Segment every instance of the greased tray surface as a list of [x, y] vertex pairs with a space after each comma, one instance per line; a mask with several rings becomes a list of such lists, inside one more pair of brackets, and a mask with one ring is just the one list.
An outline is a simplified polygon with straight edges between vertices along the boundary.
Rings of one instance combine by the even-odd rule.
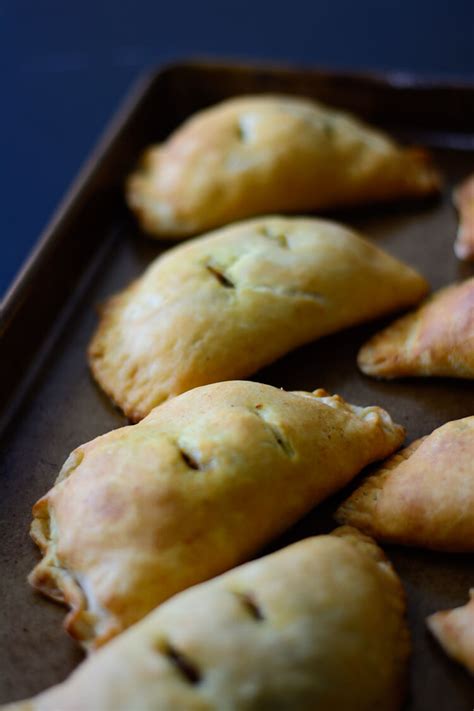
[[[175, 66], [152, 75], [130, 98], [49, 227], [33, 257], [7, 297], [1, 316], [0, 451], [0, 703], [29, 696], [65, 678], [82, 656], [60, 627], [65, 610], [33, 593], [25, 578], [40, 556], [28, 536], [31, 506], [51, 486], [62, 463], [75, 446], [126, 422], [91, 381], [86, 362], [85, 350], [96, 323], [96, 305], [140, 273], [149, 262], [170, 245], [144, 238], [123, 206], [122, 182], [142, 147], [163, 137], [189, 113], [234, 94], [273, 91], [305, 94], [358, 112], [403, 138], [433, 147], [435, 158], [448, 181], [441, 200], [330, 213], [332, 217], [360, 229], [377, 244], [420, 270], [435, 288], [474, 274], [474, 268], [456, 261], [452, 249], [457, 220], [449, 198], [452, 185], [474, 169], [474, 104], [474, 86], [446, 86], [409, 77], [366, 77], [314, 71], [195, 63]], [[288, 389], [328, 389], [357, 404], [377, 404], [387, 409], [395, 420], [407, 427], [407, 443], [447, 421], [474, 413], [474, 382], [443, 379], [378, 382], [362, 375], [355, 366], [358, 347], [388, 319], [343, 332], [303, 347], [255, 375], [255, 379]], [[406, 587], [413, 644], [407, 710], [463, 711], [474, 708], [474, 683], [463, 669], [448, 659], [427, 633], [424, 618], [433, 611], [463, 604], [474, 581], [473, 556], [435, 553], [398, 547], [385, 547]], [[331, 529], [336, 498], [315, 510], [266, 550], [272, 550], [303, 537]]]

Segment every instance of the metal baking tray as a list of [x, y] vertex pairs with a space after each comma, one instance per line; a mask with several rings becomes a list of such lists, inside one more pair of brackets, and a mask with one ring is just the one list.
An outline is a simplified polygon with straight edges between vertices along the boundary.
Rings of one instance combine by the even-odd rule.
[[[368, 75], [196, 61], [170, 66], [142, 80], [127, 100], [60, 207], [3, 303], [0, 327], [0, 460], [1, 476], [0, 551], [0, 701], [12, 701], [35, 693], [65, 678], [82, 657], [80, 651], [61, 629], [64, 609], [35, 594], [26, 583], [26, 576], [40, 556], [28, 536], [31, 505], [50, 488], [63, 461], [75, 446], [126, 422], [91, 380], [86, 363], [85, 350], [96, 323], [96, 305], [138, 275], [151, 260], [170, 245], [144, 238], [123, 204], [123, 180], [145, 145], [163, 139], [179, 122], [198, 109], [239, 93], [284, 92], [311, 96], [357, 113], [402, 139], [431, 147], [448, 183], [440, 200], [333, 212], [330, 216], [358, 228], [381, 246], [423, 272], [434, 289], [473, 274], [473, 268], [456, 260], [452, 251], [457, 219], [449, 197], [452, 185], [474, 169], [474, 86], [442, 83], [405, 75]], [[386, 383], [365, 378], [356, 367], [356, 352], [364, 340], [385, 322], [380, 321], [331, 336], [297, 350], [255, 375], [255, 379], [289, 389], [314, 389], [321, 386], [359, 404], [380, 404], [407, 428], [407, 442], [428, 433], [446, 421], [474, 413], [474, 382], [439, 379], [417, 379]], [[407, 710], [465, 711], [474, 707], [474, 683], [465, 671], [445, 655], [427, 633], [424, 620], [430, 612], [464, 603], [474, 580], [474, 557], [395, 547], [385, 547], [406, 587], [413, 642]], [[330, 528], [334, 499], [315, 510], [267, 550]]]

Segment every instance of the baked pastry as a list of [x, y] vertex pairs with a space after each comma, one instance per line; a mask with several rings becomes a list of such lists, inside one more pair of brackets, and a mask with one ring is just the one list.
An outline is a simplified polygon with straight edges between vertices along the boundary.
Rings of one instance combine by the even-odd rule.
[[457, 257], [463, 260], [474, 260], [474, 174], [470, 176], [457, 187], [453, 195], [454, 203], [458, 210], [459, 216], [459, 223], [454, 250]]
[[355, 526], [378, 540], [447, 551], [474, 552], [474, 546], [474, 420], [473, 416], [449, 422], [436, 430], [430, 435], [416, 441], [381, 465], [339, 508], [336, 515], [337, 521]]
[[72, 607], [65, 624], [71, 634], [89, 647], [100, 645], [174, 594], [241, 563], [323, 499], [346, 484], [364, 466], [393, 452], [403, 440], [403, 429], [393, 423], [387, 413], [376, 407], [358, 408], [320, 390], [313, 393], [289, 393], [258, 383], [233, 381], [195, 389], [155, 409], [143, 422], [110, 432], [75, 450], [66, 462], [55, 485], [34, 507], [33, 537], [45, 556], [30, 575], [30, 582], [47, 595]]
[[180, 709], [188, 711], [262, 711], [268, 709], [283, 711], [331, 711], [347, 709], [354, 711], [397, 711], [404, 696], [406, 662], [409, 651], [409, 635], [404, 618], [405, 608], [404, 594], [397, 575], [374, 542], [349, 529], [341, 529], [330, 535], [310, 538], [179, 594], [84, 662], [64, 683], [28, 701], [7, 707], [11, 711], [173, 711]]
[[246, 377], [296, 347], [334, 331], [418, 302], [428, 290], [425, 280], [413, 270], [340, 225], [322, 220], [268, 217], [234, 225], [165, 253], [152, 264], [141, 278], [107, 302], [97, 331], [89, 348], [90, 367], [97, 381], [133, 422], [139, 419], [164, 400], [197, 386], [229, 379]]
[[428, 617], [427, 624], [431, 631], [448, 655], [465, 666], [474, 675], [474, 588], [470, 593], [470, 601], [463, 606], [450, 610], [438, 612]]
[[439, 191], [441, 180], [427, 153], [419, 148], [401, 148], [387, 136], [348, 114], [308, 99], [291, 96], [256, 95], [234, 98], [194, 115], [173, 133], [163, 144], [152, 146], [146, 150], [137, 169], [127, 182], [127, 200], [144, 230], [153, 236], [179, 239], [244, 218], [271, 212], [302, 212], [370, 202], [429, 195]]
[[370, 339], [361, 349], [358, 355], [358, 365], [364, 373], [379, 378], [392, 378], [410, 376], [441, 376], [474, 379], [474, 278], [470, 278], [463, 283], [452, 285], [437, 292], [414, 312], [400, 318]]

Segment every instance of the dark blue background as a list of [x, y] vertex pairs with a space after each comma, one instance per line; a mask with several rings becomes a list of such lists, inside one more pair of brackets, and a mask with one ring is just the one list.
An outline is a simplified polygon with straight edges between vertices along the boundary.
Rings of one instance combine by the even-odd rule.
[[52, 211], [132, 81], [145, 68], [174, 59], [199, 55], [280, 60], [332, 67], [386, 69], [459, 76], [474, 80], [474, 0], [333, 0], [329, 2], [303, 0], [218, 2], [214, 1], [165, 2], [140, 0], [0, 0], [0, 58], [2, 91], [0, 171], [1, 208], [0, 294], [4, 291], [34, 243]]

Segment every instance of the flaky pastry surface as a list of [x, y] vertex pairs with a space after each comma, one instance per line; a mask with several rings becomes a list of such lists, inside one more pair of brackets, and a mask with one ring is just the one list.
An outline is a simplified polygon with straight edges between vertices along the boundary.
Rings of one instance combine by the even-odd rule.
[[474, 589], [470, 590], [470, 600], [463, 606], [450, 610], [446, 610], [435, 613], [427, 619], [428, 626], [431, 631], [448, 655], [463, 665], [474, 675]]
[[393, 423], [386, 412], [376, 407], [359, 408], [344, 402], [339, 396], [329, 396], [323, 391], [290, 393], [259, 383], [233, 381], [195, 389], [159, 407], [137, 425], [115, 430], [76, 449], [66, 462], [55, 485], [33, 508], [32, 536], [45, 555], [29, 577], [33, 587], [70, 607], [65, 628], [88, 648], [96, 647], [138, 620], [173, 594], [241, 563], [330, 494], [342, 487], [367, 464], [391, 454], [403, 441], [404, 429]]
[[273, 212], [302, 212], [369, 202], [428, 195], [439, 191], [441, 180], [425, 151], [415, 148], [401, 148], [386, 135], [350, 115], [307, 99], [288, 96], [257, 95], [232, 99], [194, 115], [173, 133], [164, 143], [147, 149], [138, 167], [127, 182], [127, 198], [143, 229], [155, 237], [181, 238], [251, 216]]
[[400, 318], [370, 339], [361, 349], [358, 356], [359, 366], [364, 373], [380, 378], [391, 378], [411, 376], [440, 376], [473, 379], [474, 375], [474, 277], [464, 282], [447, 287], [437, 292], [415, 311]]
[[27, 702], [9, 707], [9, 711], [170, 711], [181, 709], [189, 711], [325, 711], [395, 711], [400, 708], [404, 693], [406, 660], [409, 652], [408, 632], [404, 618], [405, 602], [402, 587], [393, 569], [373, 541], [346, 527], [329, 535], [310, 538], [179, 594], [86, 660], [67, 681]]
[[213, 382], [246, 377], [296, 347], [337, 330], [416, 303], [426, 294], [427, 284], [418, 273], [343, 226], [328, 221], [312, 219], [268, 217], [236, 224], [166, 252], [151, 264], [142, 277], [107, 302], [89, 349], [89, 361], [94, 377], [105, 391], [133, 422], [140, 419], [161, 402], [191, 388]]
[[355, 526], [378, 540], [453, 552], [474, 552], [474, 416], [449, 422], [436, 430], [430, 435], [414, 442], [378, 467], [338, 509], [336, 517], [339, 522]]

